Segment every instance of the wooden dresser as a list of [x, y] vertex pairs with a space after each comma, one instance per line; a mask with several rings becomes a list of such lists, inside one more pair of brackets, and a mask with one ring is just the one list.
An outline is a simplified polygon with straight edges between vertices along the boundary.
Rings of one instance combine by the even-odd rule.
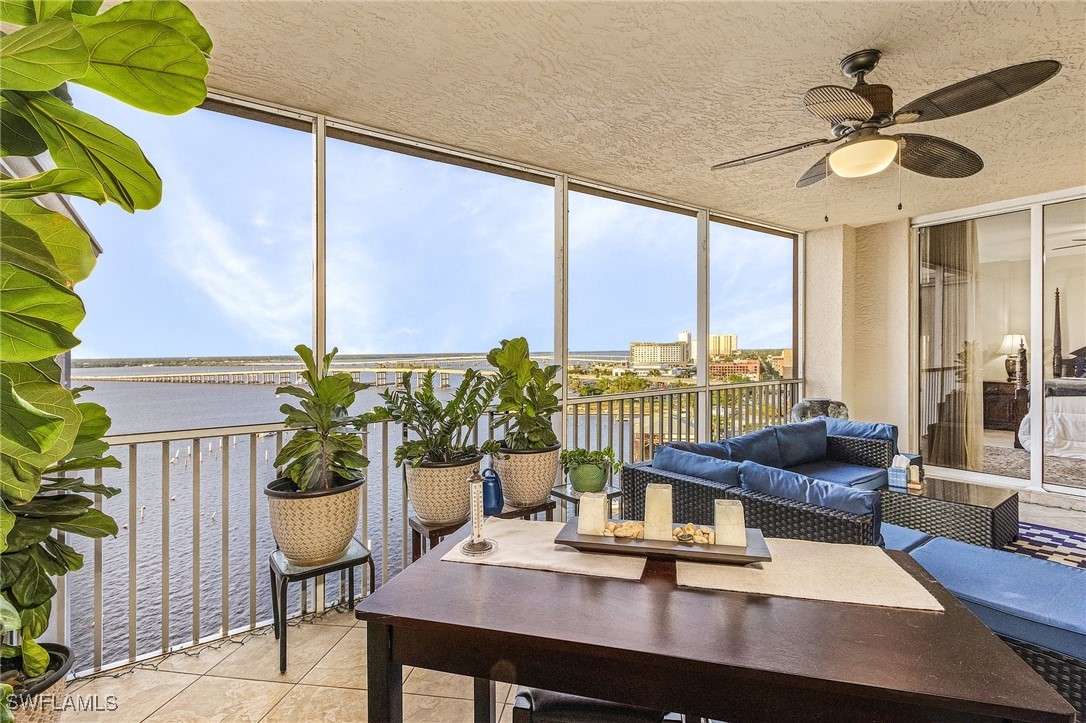
[[[1016, 431], [1026, 411], [1024, 399], [1016, 399], [1016, 384], [1012, 382], [983, 381], [983, 425], [985, 429], [995, 430]], [[1023, 398], [1025, 393], [1023, 389]]]

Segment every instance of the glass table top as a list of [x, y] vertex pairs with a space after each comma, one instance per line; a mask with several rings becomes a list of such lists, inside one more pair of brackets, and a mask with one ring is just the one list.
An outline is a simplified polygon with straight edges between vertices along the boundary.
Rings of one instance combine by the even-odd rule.
[[[551, 495], [570, 502], [577, 502], [584, 493], [574, 489], [572, 485], [568, 484], [558, 485], [552, 488]], [[605, 492], [608, 499], [613, 499], [622, 495], [621, 490], [611, 484], [607, 484], [602, 491]]]
[[928, 477], [919, 490], [910, 490], [888, 487], [889, 491], [898, 494], [904, 494], [955, 503], [981, 507], [995, 508], [1018, 494], [1018, 490]]

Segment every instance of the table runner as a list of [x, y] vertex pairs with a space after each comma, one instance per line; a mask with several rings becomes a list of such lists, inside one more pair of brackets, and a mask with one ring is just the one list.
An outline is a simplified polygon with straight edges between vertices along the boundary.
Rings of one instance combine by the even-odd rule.
[[943, 607], [921, 584], [895, 562], [879, 547], [824, 543], [782, 539], [766, 539], [774, 560], [745, 566], [718, 565], [678, 561], [676, 569], [679, 586], [699, 588], [917, 610], [943, 611]]
[[548, 522], [514, 519], [506, 520], [491, 518], [484, 523], [483, 535], [496, 543], [495, 552], [483, 557], [466, 556], [461, 552], [459, 543], [442, 557], [443, 561], [543, 570], [592, 576], [637, 580], [641, 578], [646, 562], [645, 558], [579, 552], [571, 547], [554, 544], [554, 539], [564, 526], [563, 522]]

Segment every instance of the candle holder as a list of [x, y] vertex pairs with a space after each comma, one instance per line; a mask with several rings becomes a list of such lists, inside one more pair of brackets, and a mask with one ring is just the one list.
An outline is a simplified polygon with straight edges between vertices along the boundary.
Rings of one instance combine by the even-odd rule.
[[472, 536], [461, 545], [462, 553], [469, 556], [484, 556], [493, 552], [496, 547], [495, 541], [482, 536], [482, 529], [484, 517], [483, 492], [483, 479], [475, 469], [469, 479]]

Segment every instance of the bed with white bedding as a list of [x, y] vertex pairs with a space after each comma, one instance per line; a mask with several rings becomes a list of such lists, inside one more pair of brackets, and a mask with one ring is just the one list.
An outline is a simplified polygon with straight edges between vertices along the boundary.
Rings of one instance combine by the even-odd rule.
[[[1044, 454], [1086, 460], [1086, 378], [1067, 378], [1045, 381], [1044, 417]], [[1031, 410], [1022, 420], [1019, 430], [1019, 438], [1026, 451], [1031, 449], [1033, 411]]]

